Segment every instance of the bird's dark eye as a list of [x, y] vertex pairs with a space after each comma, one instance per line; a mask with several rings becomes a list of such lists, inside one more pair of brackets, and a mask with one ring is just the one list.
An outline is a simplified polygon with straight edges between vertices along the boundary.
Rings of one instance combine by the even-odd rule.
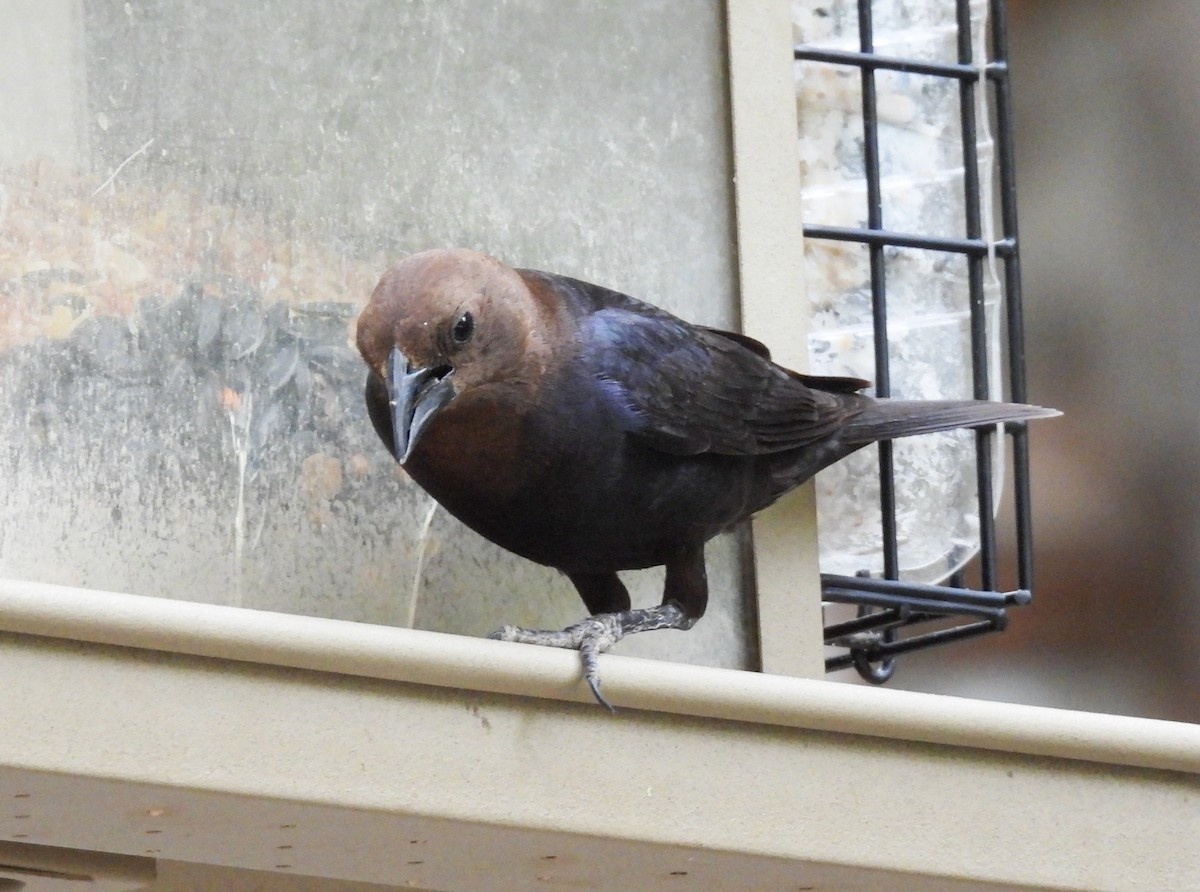
[[474, 322], [473, 315], [469, 312], [464, 312], [456, 321], [451, 330], [451, 338], [456, 345], [462, 345], [469, 341], [474, 331]]

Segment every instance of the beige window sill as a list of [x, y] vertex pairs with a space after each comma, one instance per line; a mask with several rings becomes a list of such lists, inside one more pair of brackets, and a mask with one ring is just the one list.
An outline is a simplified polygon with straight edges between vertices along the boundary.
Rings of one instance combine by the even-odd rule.
[[992, 703], [610, 656], [602, 659], [606, 691], [621, 711], [613, 717], [590, 701], [574, 653], [448, 635], [4, 580], [0, 585], [0, 715], [1, 840], [430, 890], [496, 890], [567, 886], [602, 889], [724, 889], [734, 876], [739, 889], [912, 889], [1016, 889], [1200, 889], [1200, 729], [1189, 725]]

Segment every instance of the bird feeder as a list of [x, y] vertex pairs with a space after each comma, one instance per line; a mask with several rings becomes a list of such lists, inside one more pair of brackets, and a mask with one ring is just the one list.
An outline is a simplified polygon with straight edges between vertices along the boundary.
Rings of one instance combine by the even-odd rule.
[[[410, 480], [375, 438], [362, 401], [366, 369], [352, 344], [352, 324], [383, 270], [404, 254], [448, 244], [483, 249], [515, 265], [555, 270], [620, 288], [706, 325], [737, 327], [737, 286], [727, 184], [731, 180], [720, 6], [663, 8], [645, 44], [616, 41], [632, 11], [588, 3], [554, 24], [536, 3], [486, 12], [471, 3], [357, 3], [355, 13], [317, 22], [286, 4], [221, 4], [228, 16], [195, 4], [59, 4], [22, 10], [21, 57], [1, 93], [0, 189], [0, 576], [118, 592], [482, 636], [504, 623], [558, 628], [581, 617], [579, 601], [562, 575], [503, 552], [461, 526]], [[710, 549], [710, 583], [722, 596], [695, 633], [632, 644], [658, 656], [740, 668], [754, 666], [744, 532]], [[652, 572], [634, 580], [634, 600], [644, 604], [662, 591]], [[533, 57], [519, 48], [549, 26], [545, 52]], [[580, 56], [579, 34], [609, 35]], [[501, 59], [492, 40], [507, 33]]]
[[[809, 344], [813, 372], [871, 378], [878, 395], [912, 399], [1001, 398], [1024, 400], [1010, 121], [1006, 102], [1005, 21], [1002, 8], [990, 20], [986, 1], [897, 5], [843, 2], [794, 9], [808, 293], [812, 314]], [[1004, 470], [1003, 440], [994, 429], [938, 434], [864, 450], [818, 477], [820, 564], [829, 598], [884, 608], [875, 618], [832, 627], [826, 639], [854, 647], [831, 660], [830, 669], [854, 659], [865, 676], [877, 682], [891, 673], [869, 665], [863, 654], [881, 655], [1003, 627], [1005, 607], [1028, 601], [1031, 578], [1028, 489], [1024, 431], [1013, 425], [1018, 546], [1016, 590], [1000, 592], [995, 510]], [[953, 630], [894, 641], [898, 626], [958, 614], [967, 621]], [[964, 591], [968, 561], [978, 558], [976, 593]], [[1007, 335], [1007, 377], [1001, 339]]]
[[[503, 87], [463, 9], [444, 3], [428, 16], [367, 3], [360, 23], [326, 23], [320, 33], [258, 7], [241, 9], [236, 25], [184, 5], [77, 8], [47, 5], [38, 32], [59, 41], [22, 62], [0, 151], [0, 284], [6, 296], [0, 320], [0, 477], [8, 506], [0, 534], [0, 576], [478, 635], [504, 623], [556, 627], [578, 619], [576, 601], [558, 575], [501, 552], [463, 530], [405, 477], [373, 439], [361, 402], [362, 366], [347, 341], [349, 327], [379, 274], [397, 255], [447, 242], [483, 248], [516, 264], [555, 269], [642, 296], [696, 322], [732, 329], [738, 318], [729, 208], [713, 199], [714, 184], [732, 180], [717, 11], [676, 10], [670, 26], [694, 52], [681, 57], [673, 43], [604, 51], [583, 71], [565, 48], [533, 65], [517, 54], [503, 64]], [[870, 378], [881, 396], [1000, 398], [1000, 319], [1009, 320], [1010, 399], [1021, 400], [1019, 311], [1006, 118], [998, 116], [1003, 233], [991, 233], [987, 92], [1005, 90], [1000, 19], [986, 48], [984, 3], [898, 5], [843, 2], [794, 8], [812, 372]], [[984, 433], [929, 436], [858, 455], [820, 476], [820, 550], [826, 597], [885, 603], [903, 586], [940, 584], [934, 601], [973, 599], [977, 618], [997, 628], [1010, 602], [997, 577], [993, 490], [999, 486], [999, 437]], [[745, 533], [719, 538], [709, 549], [713, 606], [689, 635], [630, 640], [626, 652], [742, 668], [758, 667]], [[1022, 431], [1015, 430], [1017, 521], [1029, 528]], [[590, 7], [572, 29], [614, 34], [616, 11]], [[365, 89], [400, 57], [413, 69], [404, 89]], [[645, 211], [604, 231], [586, 209], [627, 206]], [[620, 98], [599, 122], [577, 98], [599, 89]], [[515, 35], [540, 27], [535, 12], [514, 8], [501, 23]], [[877, 656], [875, 632], [856, 627], [832, 636]], [[979, 552], [979, 594], [961, 595], [959, 572]], [[632, 581], [635, 603], [655, 600], [661, 584], [652, 572]], [[1029, 547], [1022, 534], [1016, 590], [1029, 590]], [[346, 46], [351, 67], [317, 63], [331, 46]], [[665, 72], [628, 88], [633, 62]], [[570, 98], [548, 117], [544, 97], [552, 87]], [[438, 91], [419, 87], [418, 72], [442, 72]], [[404, 146], [380, 152], [395, 139], [394, 121], [404, 121]], [[768, 337], [778, 354], [788, 333]]]

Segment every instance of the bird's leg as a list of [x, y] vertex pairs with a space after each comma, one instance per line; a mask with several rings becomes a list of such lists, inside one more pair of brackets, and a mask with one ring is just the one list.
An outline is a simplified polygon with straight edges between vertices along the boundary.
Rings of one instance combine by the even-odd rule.
[[629, 634], [670, 628], [689, 629], [696, 620], [687, 616], [679, 605], [672, 601], [654, 607], [596, 614], [559, 631], [526, 629], [513, 626], [504, 626], [488, 636], [495, 639], [579, 650], [583, 663], [584, 677], [598, 702], [615, 712], [601, 693], [598, 669], [598, 656]]
[[615, 711], [600, 691], [598, 656], [629, 634], [670, 628], [684, 630], [690, 629], [704, 612], [707, 600], [707, 583], [702, 542], [685, 544], [667, 561], [663, 602], [654, 608], [631, 609], [627, 591], [615, 572], [594, 574], [567, 574], [594, 615], [560, 631], [532, 630], [507, 625], [492, 633], [489, 638], [579, 650], [583, 663], [584, 677], [597, 700], [611, 711]]

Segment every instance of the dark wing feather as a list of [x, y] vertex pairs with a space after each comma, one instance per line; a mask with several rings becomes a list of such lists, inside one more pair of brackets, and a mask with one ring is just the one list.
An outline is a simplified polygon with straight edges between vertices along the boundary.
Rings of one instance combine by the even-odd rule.
[[[839, 393], [854, 393], [870, 386], [871, 382], [863, 379], [850, 377], [819, 376], [807, 375], [784, 368], [785, 372], [806, 385], [815, 389]], [[771, 360], [770, 350], [759, 341], [744, 334], [708, 327], [700, 327], [702, 331], [736, 342], [765, 360]]]
[[696, 326], [702, 331], [722, 337], [735, 342], [748, 349], [764, 360], [771, 360], [770, 350], [758, 340], [743, 334], [709, 327]]
[[560, 294], [566, 290], [581, 309], [582, 361], [620, 409], [630, 433], [657, 449], [682, 456], [707, 452], [731, 455], [751, 455], [779, 452], [807, 445], [833, 434], [846, 420], [861, 412], [865, 400], [852, 393], [865, 383], [854, 379], [822, 379], [798, 375], [769, 361], [761, 344], [741, 335], [691, 325], [664, 311], [614, 291], [563, 277], [554, 277]]

